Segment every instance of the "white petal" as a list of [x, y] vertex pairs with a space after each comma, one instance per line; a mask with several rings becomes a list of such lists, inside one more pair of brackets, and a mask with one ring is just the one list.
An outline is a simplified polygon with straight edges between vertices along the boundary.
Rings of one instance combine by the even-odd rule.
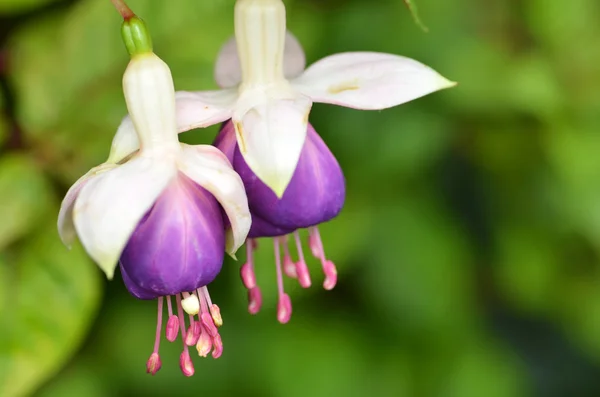
[[118, 163], [128, 156], [139, 149], [139, 140], [132, 121], [130, 117], [126, 116], [122, 121], [113, 139], [109, 156], [106, 162], [113, 163]]
[[234, 170], [224, 154], [213, 146], [205, 145], [186, 145], [182, 144], [183, 152], [179, 162], [179, 169], [188, 177], [211, 193], [219, 202], [228, 216], [231, 226], [227, 233], [226, 251], [233, 256], [237, 250], [245, 241], [251, 225], [251, 217], [248, 206], [247, 198], [242, 180]]
[[173, 161], [153, 158], [142, 156], [138, 156], [124, 164], [100, 175], [87, 182], [80, 192], [73, 209], [73, 219], [80, 240], [88, 253], [106, 274], [109, 279], [113, 276], [118, 260], [132, 233], [141, 219], [152, 206], [157, 198], [175, 175], [177, 170]]
[[312, 103], [308, 98], [300, 95], [294, 98], [272, 99], [253, 106], [248, 110], [234, 114], [233, 120], [239, 149], [250, 169], [256, 174], [258, 178], [271, 188], [278, 197], [282, 197], [294, 173], [306, 138], [308, 118]]
[[93, 168], [74, 183], [68, 191], [63, 200], [60, 209], [57, 223], [59, 235], [63, 244], [70, 248], [75, 238], [76, 233], [72, 215], [75, 201], [77, 198], [82, 188], [92, 179], [98, 175], [111, 169], [117, 166], [116, 164], [105, 163]]
[[237, 90], [233, 89], [229, 90], [191, 92], [183, 91], [176, 92], [176, 111], [177, 127], [179, 132], [186, 131], [196, 128], [202, 128], [227, 120], [231, 117], [237, 98]]
[[309, 97], [315, 102], [321, 102], [359, 109], [372, 110], [384, 109], [404, 103], [441, 89], [452, 87], [457, 84], [446, 79], [429, 67], [411, 59], [391, 54], [367, 52], [352, 52], [332, 55], [322, 59], [309, 67], [302, 75], [292, 82], [295, 88]]
[[[215, 80], [220, 87], [227, 88], [234, 87], [241, 83], [241, 67], [235, 37], [231, 37], [221, 48], [215, 66]], [[305, 55], [301, 45], [297, 39], [291, 32], [287, 31], [285, 41], [283, 67], [284, 76], [289, 80], [298, 76], [303, 72], [306, 65]]]
[[[192, 92], [180, 91], [175, 93], [176, 105], [176, 119], [178, 132], [183, 132], [191, 129], [206, 127], [226, 120], [231, 118], [232, 109], [238, 92], [231, 90], [218, 91]], [[107, 162], [118, 163], [128, 156], [139, 149], [139, 139], [130, 116], [126, 116], [120, 125], [113, 139], [112, 144], [111, 151]]]

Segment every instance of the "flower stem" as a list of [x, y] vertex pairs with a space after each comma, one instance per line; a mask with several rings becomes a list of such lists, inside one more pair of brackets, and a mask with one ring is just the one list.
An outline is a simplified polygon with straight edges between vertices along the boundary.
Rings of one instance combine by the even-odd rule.
[[111, 1], [117, 10], [121, 15], [124, 19], [126, 22], [130, 19], [135, 16], [135, 15], [125, 2], [124, 0], [111, 0]]

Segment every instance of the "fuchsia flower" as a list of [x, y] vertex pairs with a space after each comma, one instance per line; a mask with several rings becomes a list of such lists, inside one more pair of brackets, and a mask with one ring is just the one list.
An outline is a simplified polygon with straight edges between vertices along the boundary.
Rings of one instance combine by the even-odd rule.
[[[253, 257], [253, 252], [257, 244], [254, 238], [263, 237], [274, 237], [274, 243], [279, 297], [277, 318], [282, 323], [288, 322], [292, 312], [291, 300], [283, 289], [283, 273], [292, 278], [297, 278], [301, 286], [305, 288], [310, 287], [312, 282], [304, 256], [300, 235], [297, 229], [308, 228], [310, 253], [320, 261], [325, 277], [324, 288], [328, 290], [334, 288], [337, 280], [337, 272], [334, 263], [326, 258], [317, 225], [333, 218], [341, 211], [345, 198], [345, 184], [342, 171], [336, 159], [312, 126], [308, 125], [307, 137], [297, 166], [291, 181], [282, 197], [278, 198], [271, 189], [260, 180], [247, 165], [236, 142], [234, 128], [231, 122], [226, 122], [223, 127], [214, 144], [225, 153], [244, 182], [252, 216], [252, 224], [246, 245], [247, 261], [241, 268], [242, 281], [248, 290], [249, 312], [255, 314], [260, 310], [262, 299], [261, 293], [256, 281]], [[298, 261], [293, 262], [288, 245], [288, 234], [292, 239], [292, 245], [297, 249]]]
[[[260, 309], [261, 295], [255, 280], [252, 253], [256, 245], [253, 237], [274, 237], [279, 293], [278, 320], [286, 323], [291, 313], [290, 299], [283, 289], [283, 273], [297, 278], [302, 286], [307, 287], [311, 284], [298, 229], [308, 228], [310, 252], [320, 260], [325, 276], [324, 288], [330, 289], [335, 286], [337, 275], [334, 264], [326, 258], [317, 225], [335, 217], [343, 206], [345, 195], [343, 174], [334, 156], [307, 121], [313, 101], [366, 110], [385, 109], [455, 85], [430, 68], [414, 60], [391, 54], [368, 52], [351, 52], [332, 55], [318, 61], [305, 70], [305, 58], [300, 44], [286, 29], [285, 7], [281, 0], [237, 0], [235, 10], [235, 38], [225, 44], [216, 63], [215, 79], [223, 90], [196, 92], [177, 92], [177, 129], [183, 131], [227, 121], [214, 144], [224, 152], [242, 178], [247, 191], [252, 218], [252, 228], [247, 246], [248, 260], [241, 270], [243, 282], [249, 291], [249, 311], [254, 314]], [[129, 122], [125, 120], [113, 141], [127, 153], [136, 149], [138, 144]], [[288, 235], [292, 236], [299, 260], [293, 262], [287, 245]]]
[[[206, 287], [220, 272], [225, 250], [233, 255], [246, 239], [251, 220], [242, 181], [222, 152], [211, 146], [204, 145], [192, 146], [179, 143], [176, 128], [174, 88], [171, 73], [167, 65], [151, 51], [150, 39], [141, 20], [133, 17], [124, 23], [124, 38], [132, 56], [123, 78], [123, 89], [130, 117], [125, 125], [140, 144], [139, 150], [128, 152], [116, 141], [107, 162], [93, 169], [77, 181], [68, 192], [61, 206], [58, 222], [59, 233], [65, 245], [71, 245], [76, 234], [88, 253], [111, 279], [118, 262], [127, 290], [138, 299], [158, 299], [158, 324], [154, 350], [147, 364], [148, 372], [154, 374], [160, 369], [161, 363], [158, 351], [162, 326], [163, 305], [166, 300], [169, 317], [166, 326], [166, 339], [174, 342], [180, 330], [184, 345], [179, 364], [186, 377], [195, 373], [187, 347], [196, 345], [199, 354], [205, 356], [211, 351], [214, 358], [221, 356], [223, 345], [217, 328], [223, 324], [218, 306], [212, 303]], [[176, 300], [176, 314], [172, 307], [171, 296]], [[189, 317], [189, 329], [185, 327], [185, 317]], [[223, 219], [222, 210], [226, 214], [227, 222]]]

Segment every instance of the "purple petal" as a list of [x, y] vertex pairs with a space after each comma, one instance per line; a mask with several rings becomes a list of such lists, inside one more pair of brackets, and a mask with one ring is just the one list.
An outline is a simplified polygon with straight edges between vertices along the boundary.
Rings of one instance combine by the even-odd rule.
[[139, 299], [148, 300], [154, 299], [159, 296], [153, 292], [148, 290], [143, 289], [136, 284], [132, 280], [127, 273], [121, 262], [119, 264], [123, 281], [130, 294]]
[[[248, 167], [236, 146], [233, 164], [235, 169], [240, 175], [244, 182], [253, 219], [257, 217], [266, 224], [288, 230], [310, 227], [334, 218], [342, 209], [345, 198], [345, 183], [342, 171], [336, 159], [312, 126], [308, 124], [307, 137], [296, 169], [290, 183], [281, 199], [278, 199], [271, 189], [264, 184]], [[222, 130], [216, 142], [227, 150], [231, 150], [230, 136], [234, 134], [232, 125], [229, 121]], [[260, 224], [251, 231], [251, 236], [255, 237], [262, 231], [264, 225]], [[263, 230], [270, 233], [274, 230]]]
[[121, 256], [121, 269], [125, 283], [131, 294], [141, 299], [147, 299], [180, 293], [186, 291], [192, 291], [213, 281], [221, 269], [225, 246], [224, 226], [220, 206], [211, 194], [180, 173], [161, 195], [152, 208], [139, 223]]
[[229, 161], [233, 164], [234, 155], [237, 144], [233, 122], [230, 120], [223, 123], [220, 128], [219, 132], [212, 145], [216, 147], [223, 152]]
[[252, 214], [252, 223], [248, 238], [271, 237], [281, 236], [286, 235], [291, 233], [296, 229], [284, 228], [272, 224], [262, 219], [255, 214]]

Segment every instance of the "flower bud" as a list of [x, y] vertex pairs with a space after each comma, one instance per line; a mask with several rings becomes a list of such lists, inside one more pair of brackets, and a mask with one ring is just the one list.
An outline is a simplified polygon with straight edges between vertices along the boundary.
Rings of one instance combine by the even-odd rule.
[[152, 42], [151, 37], [145, 23], [139, 17], [135, 16], [124, 21], [121, 28], [122, 37], [128, 52], [132, 57], [140, 54], [152, 52]]

